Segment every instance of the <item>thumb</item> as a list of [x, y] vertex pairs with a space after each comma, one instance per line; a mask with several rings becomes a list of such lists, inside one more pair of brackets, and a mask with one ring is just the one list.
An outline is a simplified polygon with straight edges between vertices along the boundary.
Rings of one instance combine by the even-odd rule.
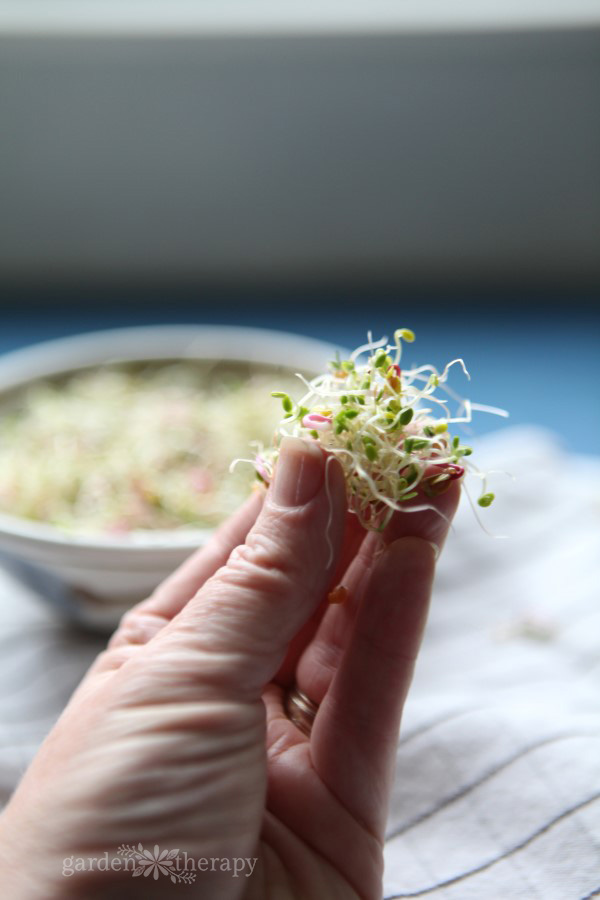
[[316, 609], [329, 585], [342, 542], [345, 521], [346, 501], [344, 477], [339, 463], [332, 457], [327, 457], [317, 444], [293, 437], [285, 437], [282, 441], [273, 484], [269, 490], [259, 517], [244, 543], [233, 551], [227, 563], [210, 578], [191, 601], [153, 641], [155, 652], [177, 652], [174, 676], [180, 681], [183, 666], [189, 666], [197, 689], [218, 690], [220, 695], [258, 697], [280, 667], [291, 640]]

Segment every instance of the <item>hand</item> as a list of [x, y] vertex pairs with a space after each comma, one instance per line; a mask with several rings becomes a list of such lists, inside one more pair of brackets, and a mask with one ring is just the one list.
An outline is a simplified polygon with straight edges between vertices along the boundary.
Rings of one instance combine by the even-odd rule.
[[[431, 510], [396, 515], [383, 540], [360, 529], [354, 517], [347, 515], [343, 474], [336, 460], [328, 461], [315, 443], [285, 439], [274, 484], [264, 501], [256, 494], [221, 530], [153, 594], [126, 615], [106, 650], [96, 661], [43, 745], [0, 820], [4, 889], [13, 900], [79, 897], [136, 897], [278, 898], [361, 898], [377, 900], [381, 897], [382, 844], [400, 720], [426, 618], [434, 568], [435, 546], [441, 547], [458, 500], [457, 484], [434, 501], [442, 516]], [[141, 844], [146, 848], [185, 851], [189, 859], [248, 859], [243, 872], [197, 871], [195, 883], [174, 886], [157, 870], [133, 879], [130, 871], [77, 871], [69, 877], [62, 875], [64, 858], [107, 858], [120, 861], [118, 846]], [[319, 707], [308, 738], [284, 714], [284, 694], [294, 684]], [[343, 605], [328, 605], [327, 594], [341, 580], [349, 596]]]

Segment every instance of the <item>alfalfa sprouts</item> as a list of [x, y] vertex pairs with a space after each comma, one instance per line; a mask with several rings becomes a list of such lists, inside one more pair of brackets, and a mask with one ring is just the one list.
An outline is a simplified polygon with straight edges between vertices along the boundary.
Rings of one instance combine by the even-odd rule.
[[284, 414], [271, 447], [258, 447], [253, 463], [259, 481], [268, 485], [273, 477], [282, 436], [291, 435], [313, 439], [340, 462], [346, 479], [349, 508], [367, 530], [382, 531], [395, 511], [413, 511], [436, 508], [426, 500], [441, 494], [469, 470], [481, 478], [481, 492], [477, 502], [480, 507], [490, 507], [495, 495], [488, 489], [486, 477], [470, 460], [473, 449], [450, 431], [454, 425], [470, 423], [474, 410], [508, 416], [504, 410], [471, 402], [459, 396], [447, 383], [451, 369], [458, 365], [469, 380], [470, 375], [462, 359], [453, 359], [441, 372], [432, 365], [401, 368], [403, 343], [412, 343], [416, 336], [408, 327], [395, 330], [393, 345], [385, 338], [374, 342], [371, 336], [346, 359], [337, 358], [330, 363], [328, 371], [309, 381], [298, 375], [306, 390], [297, 403], [285, 392], [273, 391], [272, 396], [280, 399]]

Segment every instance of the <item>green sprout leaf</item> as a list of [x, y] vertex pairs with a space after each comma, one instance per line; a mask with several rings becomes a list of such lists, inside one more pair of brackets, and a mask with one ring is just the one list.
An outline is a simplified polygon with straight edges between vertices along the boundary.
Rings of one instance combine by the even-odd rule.
[[[419, 483], [427, 493], [430, 483], [442, 488], [470, 470], [478, 471], [469, 460], [473, 448], [461, 444], [459, 436], [449, 434], [448, 427], [464, 420], [464, 411], [469, 409], [468, 403], [446, 387], [450, 367], [458, 362], [466, 373], [462, 360], [456, 359], [440, 371], [425, 365], [412, 369], [401, 364], [403, 345], [415, 341], [414, 332], [406, 327], [395, 330], [393, 344], [370, 340], [347, 359], [335, 358], [329, 369], [309, 382], [303, 379], [307, 392], [297, 404], [284, 392], [272, 392], [282, 402], [284, 413], [280, 434], [311, 435], [327, 453], [337, 459], [345, 474], [349, 507], [364, 527], [373, 530], [383, 529], [395, 510], [406, 507], [406, 501], [420, 494]], [[489, 491], [478, 499], [479, 506], [487, 507], [495, 496]], [[274, 464], [268, 450], [261, 452], [269, 464], [269, 472]], [[308, 414], [314, 418], [308, 428], [301, 424]]]

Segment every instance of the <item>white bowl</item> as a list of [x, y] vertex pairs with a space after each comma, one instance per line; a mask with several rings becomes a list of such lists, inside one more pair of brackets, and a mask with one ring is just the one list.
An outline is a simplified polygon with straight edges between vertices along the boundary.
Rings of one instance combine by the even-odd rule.
[[[195, 549], [206, 542], [212, 530], [151, 531], [112, 536], [67, 533], [56, 527], [0, 513], [0, 551], [4, 563], [17, 570], [19, 575], [43, 593], [58, 601], [71, 616], [93, 626], [108, 627], [114, 624], [124, 609], [146, 596]], [[104, 363], [182, 359], [241, 362], [276, 366], [311, 376], [321, 371], [337, 348], [323, 342], [282, 332], [240, 327], [183, 325], [179, 326], [154, 326], [101, 331], [43, 343], [0, 357], [0, 407], [6, 394], [37, 379], [65, 374], [86, 367]]]

